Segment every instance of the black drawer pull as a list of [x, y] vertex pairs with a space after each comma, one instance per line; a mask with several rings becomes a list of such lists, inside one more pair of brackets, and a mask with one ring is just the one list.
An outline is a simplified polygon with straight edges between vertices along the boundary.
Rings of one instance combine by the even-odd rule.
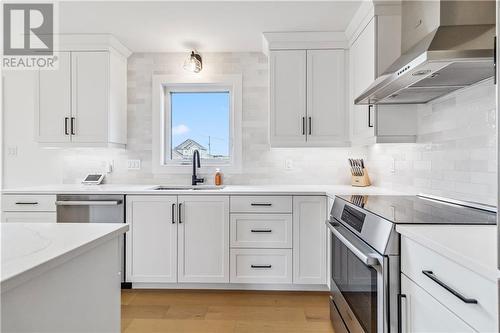
[[272, 265], [251, 265], [251, 268], [263, 268], [268, 269], [272, 267]]
[[476, 304], [479, 302], [475, 299], [467, 298], [462, 295], [458, 292], [453, 289], [440, 280], [434, 275], [432, 271], [424, 270], [423, 269], [422, 273], [429, 278], [445, 289], [465, 303], [470, 304]]
[[268, 207], [272, 206], [272, 203], [251, 203], [251, 206], [257, 206]]
[[272, 231], [272, 229], [251, 229], [251, 232], [254, 233], [271, 233]]
[[17, 202], [14, 204], [19, 205], [36, 205], [39, 203], [37, 202]]
[[175, 205], [177, 204], [173, 203], [172, 204], [171, 210], [172, 208], [171, 215], [172, 215], [171, 222], [173, 224], [175, 224]]

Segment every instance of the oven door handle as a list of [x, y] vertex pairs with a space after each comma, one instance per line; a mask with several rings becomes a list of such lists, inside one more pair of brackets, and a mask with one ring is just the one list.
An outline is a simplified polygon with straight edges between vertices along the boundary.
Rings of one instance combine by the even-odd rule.
[[54, 203], [58, 206], [114, 206], [119, 205], [123, 202], [120, 200], [92, 200], [94, 201], [88, 200], [64, 200], [62, 201], [57, 201]]
[[334, 235], [336, 237], [360, 260], [366, 265], [371, 267], [379, 265], [379, 260], [371, 255], [370, 253], [367, 253], [355, 246], [347, 237], [343, 235], [340, 228], [344, 228], [340, 224], [333, 222], [327, 220], [327, 225], [330, 230]]

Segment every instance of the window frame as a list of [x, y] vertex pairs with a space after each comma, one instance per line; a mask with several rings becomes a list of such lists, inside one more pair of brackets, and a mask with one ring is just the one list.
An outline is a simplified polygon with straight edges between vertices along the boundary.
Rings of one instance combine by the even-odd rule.
[[202, 161], [201, 173], [213, 172], [217, 168], [222, 168], [225, 173], [241, 173], [241, 128], [242, 80], [241, 75], [227, 75], [195, 76], [163, 75], [153, 75], [153, 98], [152, 102], [153, 138], [153, 152], [152, 169], [153, 173], [186, 173], [191, 167], [191, 163], [184, 160], [171, 159], [171, 129], [171, 105], [170, 92], [229, 92], [229, 160], [224, 161], [212, 159]]

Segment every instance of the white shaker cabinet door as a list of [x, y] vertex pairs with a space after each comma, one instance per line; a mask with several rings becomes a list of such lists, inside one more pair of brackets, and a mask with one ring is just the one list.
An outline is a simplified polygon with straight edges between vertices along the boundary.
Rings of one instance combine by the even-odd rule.
[[345, 67], [345, 50], [307, 50], [307, 118], [306, 124], [307, 140], [308, 144], [315, 146], [344, 146], [349, 143], [348, 116], [346, 109], [345, 96], [346, 92]]
[[127, 253], [126, 257], [127, 271], [126, 277], [128, 281], [133, 282], [157, 283], [164, 282], [177, 282], [177, 222], [175, 214], [177, 207], [177, 196], [127, 196], [127, 221], [130, 225], [130, 230], [126, 235], [126, 241]]
[[35, 134], [37, 142], [46, 143], [62, 143], [70, 141], [70, 131], [71, 103], [71, 56], [70, 52], [58, 52], [56, 55], [58, 59], [57, 64], [57, 69], [53, 70], [40, 70], [38, 73], [38, 106], [35, 115]]
[[326, 243], [326, 227], [325, 223], [326, 217], [326, 198], [323, 196], [294, 196], [293, 201], [293, 283], [298, 284], [326, 284], [326, 268], [327, 264], [326, 259], [326, 254], [327, 250]]
[[219, 283], [229, 283], [229, 196], [209, 195], [207, 196], [179, 196], [178, 241], [178, 282]]
[[401, 274], [401, 292], [403, 296], [400, 304], [402, 313], [401, 320], [402, 333], [428, 333], [426, 332], [443, 333], [477, 332], [469, 326], [463, 321], [439, 302], [431, 295], [403, 274]]
[[72, 141], [79, 143], [104, 143], [108, 141], [109, 78], [109, 56], [108, 52], [72, 52], [72, 122], [71, 126], [72, 132]]
[[353, 105], [354, 101], [374, 80], [376, 76], [375, 57], [376, 48], [375, 27], [376, 22], [374, 17], [361, 33], [351, 46], [350, 53], [351, 93], [350, 102], [352, 113], [352, 128], [353, 140], [357, 140], [369, 138], [375, 136], [375, 112], [374, 108], [367, 105]]
[[271, 117], [270, 121], [271, 129], [271, 145], [274, 147], [285, 147], [304, 146], [306, 143], [306, 50], [288, 50], [286, 51], [271, 51], [270, 56], [270, 101]]

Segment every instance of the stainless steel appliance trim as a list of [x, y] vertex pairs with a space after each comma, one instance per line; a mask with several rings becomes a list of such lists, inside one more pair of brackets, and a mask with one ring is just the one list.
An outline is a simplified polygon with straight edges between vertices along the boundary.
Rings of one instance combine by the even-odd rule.
[[349, 332], [342, 318], [338, 309], [333, 300], [333, 297], [330, 296], [329, 304], [330, 306], [330, 318], [335, 332], [338, 333], [349, 333]]
[[122, 200], [66, 200], [59, 200], [54, 203], [59, 206], [114, 206], [122, 204]]
[[488, 211], [490, 212], [497, 213], [497, 207], [480, 203], [475, 202], [458, 200], [454, 199], [436, 196], [422, 193], [419, 193], [417, 196], [425, 200], [438, 201], [438, 202], [452, 205], [465, 207]]
[[333, 225], [331, 223], [327, 223], [327, 225], [330, 230], [342, 243], [366, 265], [371, 267], [376, 266], [380, 264], [378, 259], [374, 257], [374, 253], [370, 250], [368, 246], [361, 243], [361, 240], [354, 238], [356, 236], [351, 236], [347, 234], [348, 230], [339, 224]]

